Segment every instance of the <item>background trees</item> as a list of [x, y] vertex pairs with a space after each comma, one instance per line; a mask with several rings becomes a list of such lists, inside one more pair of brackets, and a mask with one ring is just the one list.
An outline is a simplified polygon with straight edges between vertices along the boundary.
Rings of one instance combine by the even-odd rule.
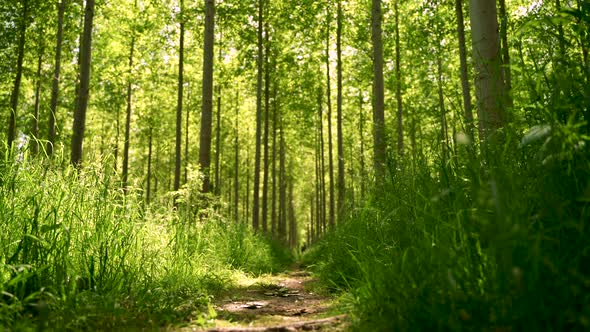
[[[34, 138], [40, 138], [50, 158], [41, 153], [38, 160], [57, 160], [68, 151], [74, 165], [99, 163], [148, 208], [168, 208], [177, 196], [177, 212], [195, 218], [207, 208], [292, 247], [322, 239], [331, 227], [356, 218], [358, 209], [373, 208], [381, 212], [394, 205], [406, 214], [404, 219], [422, 222], [421, 235], [398, 229], [382, 230], [411, 235], [388, 238], [393, 243], [412, 242], [413, 236], [439, 237], [440, 224], [454, 219], [459, 240], [444, 238], [448, 247], [470, 248], [466, 257], [475, 271], [501, 262], [509, 270], [516, 252], [495, 250], [489, 266], [478, 265], [489, 234], [545, 238], [534, 216], [564, 218], [576, 225], [586, 213], [587, 174], [585, 170], [590, 110], [589, 19], [587, 3], [423, 0], [419, 1], [267, 1], [209, 0], [200, 2], [121, 0], [102, 2], [63, 0], [49, 5], [43, 1], [23, 0], [0, 4], [0, 89], [8, 92], [0, 95], [3, 151], [18, 151], [9, 162], [35, 148]], [[551, 200], [536, 196], [516, 207], [503, 196], [531, 192], [532, 188], [557, 193]], [[562, 184], [539, 182], [549, 174], [571, 179], [572, 194]], [[508, 214], [518, 207], [528, 211], [527, 216]], [[387, 192], [397, 196], [388, 203], [381, 199]], [[512, 226], [532, 232], [512, 234]], [[562, 227], [545, 220], [544, 228]], [[560, 213], [543, 209], [548, 205]]]

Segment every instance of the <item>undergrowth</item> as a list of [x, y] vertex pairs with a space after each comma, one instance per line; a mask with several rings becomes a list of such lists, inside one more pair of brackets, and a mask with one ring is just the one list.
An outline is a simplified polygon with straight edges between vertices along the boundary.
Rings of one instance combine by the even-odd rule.
[[305, 260], [310, 263], [316, 262], [315, 268], [321, 278], [335, 289], [348, 292], [345, 302], [352, 305], [357, 330], [557, 330], [588, 330], [590, 326], [590, 182], [589, 137], [576, 125], [555, 123], [550, 126], [534, 127], [525, 134], [506, 128], [502, 142], [485, 159], [481, 156], [469, 158], [467, 149], [463, 149], [464, 155], [445, 164], [432, 165], [419, 161], [398, 166], [389, 182], [375, 189], [376, 194], [306, 255]]
[[[244, 225], [238, 225], [217, 214], [213, 204], [203, 205], [204, 199], [192, 199], [192, 205], [181, 203], [178, 210], [164, 204], [146, 205], [139, 191], [131, 189], [125, 194], [113, 170], [90, 164], [79, 170], [67, 166], [51, 165], [45, 160], [25, 158], [0, 164], [0, 292], [0, 330], [25, 330], [39, 328], [54, 330], [123, 330], [131, 328], [150, 329], [190, 321], [206, 323], [214, 314], [210, 306], [211, 297], [232, 283], [233, 270], [256, 274], [276, 271], [289, 261], [290, 255], [265, 238], [254, 234]], [[195, 195], [194, 190], [187, 189], [174, 195]], [[214, 198], [208, 196], [207, 201], [212, 202]]]

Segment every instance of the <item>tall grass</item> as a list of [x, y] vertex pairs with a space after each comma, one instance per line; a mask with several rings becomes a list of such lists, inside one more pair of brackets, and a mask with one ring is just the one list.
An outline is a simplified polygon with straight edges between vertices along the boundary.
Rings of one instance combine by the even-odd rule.
[[278, 254], [272, 244], [243, 227], [214, 214], [214, 210], [199, 213], [200, 217], [164, 206], [145, 206], [139, 191], [132, 190], [125, 194], [111, 169], [104, 169], [98, 164], [85, 166], [80, 172], [68, 166], [50, 166], [45, 161], [24, 158], [19, 161], [4, 162], [0, 166], [0, 288], [2, 299], [0, 303], [0, 329], [25, 329], [37, 326], [56, 330], [73, 329], [153, 328], [199, 318], [205, 322], [211, 295], [231, 283], [232, 269], [254, 273], [270, 272], [277, 269], [286, 257]]
[[429, 165], [419, 161], [414, 165], [407, 165], [395, 171], [391, 182], [376, 189], [376, 195], [309, 253], [308, 261], [319, 261], [316, 268], [321, 277], [336, 288], [349, 291], [346, 303], [351, 304], [358, 330], [585, 330], [590, 328], [590, 178], [589, 139], [576, 123], [554, 123], [550, 126], [536, 127], [524, 134], [509, 128], [505, 129], [503, 141], [485, 159], [462, 156], [444, 165]]

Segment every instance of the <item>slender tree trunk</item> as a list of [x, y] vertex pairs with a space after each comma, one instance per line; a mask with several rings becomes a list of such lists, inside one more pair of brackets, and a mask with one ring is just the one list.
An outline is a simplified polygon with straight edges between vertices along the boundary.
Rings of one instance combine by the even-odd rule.
[[184, 149], [185, 147], [184, 160], [184, 183], [188, 183], [188, 176], [189, 156], [189, 129], [190, 119], [189, 121], [190, 110], [192, 105], [188, 104], [189, 102], [190, 104], [190, 94], [191, 90], [189, 86], [187, 93], [186, 121], [185, 122], [185, 144]]
[[57, 108], [59, 96], [59, 83], [61, 72], [61, 58], [63, 38], [63, 26], [64, 16], [67, 0], [62, 0], [58, 5], [58, 22], [56, 42], [55, 64], [53, 77], [52, 80], [52, 88], [49, 119], [48, 124], [48, 140], [46, 150], [49, 157], [53, 154], [56, 137], [56, 127]]
[[444, 101], [443, 89], [442, 74], [442, 61], [441, 56], [442, 50], [439, 49], [437, 52], [437, 70], [438, 96], [441, 126], [440, 141], [442, 149], [442, 155], [443, 165], [446, 165], [449, 157], [449, 152], [448, 129], [446, 117], [446, 111]]
[[321, 215], [322, 229], [322, 233], [326, 230], [326, 194], [325, 171], [325, 157], [324, 148], [323, 125], [323, 121], [322, 98], [322, 91], [320, 90], [318, 95], [319, 117], [318, 121], [319, 123], [320, 157], [320, 172], [321, 194]]
[[31, 133], [35, 141], [32, 146], [32, 150], [33, 154], [37, 155], [39, 151], [39, 129], [40, 107], [41, 92], [42, 70], [44, 51], [45, 48], [43, 38], [44, 38], [43, 29], [41, 29], [39, 35], [39, 52], [38, 57], [37, 70], [36, 75], [37, 79], [35, 91], [35, 98], [34, 111], [33, 124]]
[[234, 195], [235, 199], [234, 204], [234, 212], [236, 223], [239, 223], [239, 216], [238, 212], [239, 204], [239, 104], [239, 90], [236, 90], [235, 120], [235, 140], [234, 144], [235, 148], [234, 155], [234, 177], [235, 175], [234, 184]]
[[250, 170], [251, 172], [250, 163], [250, 151], [248, 147], [247, 146], [246, 155], [247, 153], [246, 160], [246, 192], [244, 198], [245, 203], [246, 201], [246, 208], [245, 212], [244, 221], [247, 225], [249, 223], [250, 209]]
[[129, 57], [129, 61], [127, 89], [127, 104], [126, 115], [125, 130], [124, 149], [123, 162], [122, 177], [123, 187], [126, 193], [128, 186], [128, 173], [130, 141], [130, 127], [132, 108], [132, 84], [133, 66], [135, 43], [135, 36], [132, 35], [130, 52]]
[[287, 189], [286, 178], [285, 142], [284, 137], [284, 132], [282, 115], [279, 115], [279, 141], [280, 139], [279, 148], [279, 189], [280, 193], [279, 214], [279, 224], [278, 226], [279, 240], [286, 244], [287, 236], [286, 238], [287, 232], [286, 225], [287, 199], [286, 194]]
[[320, 237], [321, 224], [322, 216], [322, 201], [321, 197], [322, 191], [322, 187], [320, 175], [320, 145], [319, 124], [318, 120], [318, 130], [316, 130], [315, 139], [315, 180], [316, 212], [316, 216], [315, 239]]
[[329, 225], [332, 229], [335, 225], [335, 201], [334, 195], [335, 191], [334, 184], [333, 149], [332, 138], [332, 129], [331, 122], [332, 116], [331, 93], [330, 61], [330, 56], [329, 52], [330, 48], [330, 34], [331, 14], [328, 6], [327, 15], [326, 48], [326, 85], [327, 103], [328, 149], [328, 154], [329, 176], [330, 184], [329, 189], [330, 193], [329, 210]]
[[277, 119], [277, 88], [275, 83], [273, 87], [273, 107], [272, 130], [272, 192], [271, 215], [271, 233], [274, 238], [277, 234], [277, 219], [276, 202], [277, 198], [276, 191], [277, 178], [276, 177], [276, 153]]
[[262, 101], [263, 55], [263, 12], [264, 0], [258, 0], [258, 39], [257, 76], [257, 89], [256, 112], [256, 139], [255, 146], [256, 150], [255, 155], [254, 180], [253, 206], [252, 225], [254, 230], [257, 231], [259, 227], [259, 200], [260, 178], [261, 141]]
[[337, 206], [338, 214], [338, 222], [341, 222], [343, 219], [346, 187], [345, 182], [345, 174], [344, 155], [342, 123], [343, 119], [342, 108], [343, 99], [342, 66], [342, 37], [343, 13], [341, 0], [338, 0], [337, 25], [337, 95], [337, 136], [338, 168], [338, 202]]
[[465, 127], [470, 138], [473, 138], [474, 133], [473, 128], [473, 107], [472, 105], [467, 63], [467, 56], [465, 40], [464, 20], [463, 13], [463, 0], [455, 0], [455, 8], [457, 19], [457, 28], [459, 48], [460, 65], [460, 69], [463, 101], [465, 122]]
[[205, 20], [204, 43], [203, 70], [202, 103], [201, 125], [200, 136], [200, 147], [199, 162], [201, 169], [204, 173], [203, 186], [202, 191], [206, 193], [210, 192], [210, 178], [209, 171], [210, 165], [212, 120], [213, 78], [213, 64], [214, 32], [215, 0], [205, 0]]
[[508, 39], [507, 35], [508, 21], [508, 16], [506, 10], [505, 0], [499, 0], [499, 8], [501, 20], [500, 31], [501, 40], [502, 62], [502, 70], [504, 81], [504, 85], [506, 102], [506, 106], [510, 108], [513, 106], [512, 96], [512, 82], [510, 64], [510, 60]]
[[80, 49], [80, 84], [76, 108], [74, 112], [74, 117], [71, 146], [71, 163], [77, 167], [81, 167], [83, 148], [83, 143], [85, 128], [86, 111], [88, 105], [91, 62], [91, 55], [92, 33], [94, 12], [95, 0], [86, 0], [83, 37]]
[[151, 190], [151, 177], [152, 169], [151, 165], [152, 161], [152, 145], [153, 129], [151, 125], [150, 125], [149, 129], [148, 140], [148, 153], [147, 178], [146, 199], [146, 203], [149, 205], [151, 201], [151, 196], [150, 198]]
[[364, 119], [363, 108], [364, 100], [363, 96], [362, 89], [359, 89], [359, 129], [360, 151], [360, 191], [361, 189], [360, 198], [361, 202], [364, 202], [365, 198], [365, 182], [366, 178], [365, 174], [364, 145]]
[[288, 193], [288, 205], [289, 239], [290, 248], [295, 250], [297, 243], [297, 233], [296, 220], [294, 204], [293, 187], [293, 180], [289, 178]]
[[483, 142], [493, 133], [503, 125], [505, 121], [504, 116], [504, 109], [505, 105], [504, 94], [504, 89], [501, 68], [502, 63], [500, 54], [498, 30], [498, 25], [495, 1], [489, 0], [470, 0], [470, 13], [472, 29], [472, 33], [473, 55], [475, 67], [475, 83], [479, 125], [480, 138]]
[[386, 148], [384, 109], [384, 90], [383, 67], [382, 29], [381, 26], [382, 17], [381, 6], [381, 0], [372, 0], [372, 32], [373, 54], [373, 108], [373, 125], [374, 147], [374, 164], [376, 181], [379, 183], [385, 178], [387, 153]]
[[397, 144], [398, 154], [400, 157], [403, 156], [404, 149], [403, 130], [403, 108], [401, 88], [402, 82], [400, 65], [401, 65], [400, 43], [399, 28], [399, 0], [394, 0], [395, 22], [395, 45], [396, 43], [395, 60], [396, 90], [397, 112]]
[[20, 30], [20, 35], [18, 45], [17, 65], [15, 78], [12, 92], [10, 102], [11, 111], [10, 116], [8, 132], [8, 148], [10, 153], [12, 149], [12, 145], [16, 137], [16, 128], [18, 103], [20, 88], [22, 77], [24, 55], [24, 51], [26, 40], [26, 31], [28, 23], [29, 8], [28, 0], [22, 0], [22, 14]]
[[264, 70], [265, 74], [264, 87], [264, 135], [263, 144], [264, 148], [263, 173], [262, 211], [262, 229], [264, 233], [268, 233], [268, 203], [269, 159], [269, 135], [270, 91], [270, 70], [269, 59], [270, 47], [268, 23], [265, 24], [266, 29], [265, 36], [265, 52], [264, 56], [265, 60]]
[[221, 85], [218, 85], [217, 88], [218, 97], [217, 98], [216, 126], [215, 156], [215, 176], [214, 174], [215, 182], [214, 191], [217, 196], [221, 195], [220, 165], [221, 147], [221, 114], [222, 96], [221, 98], [222, 89]]
[[[180, 0], [180, 26], [179, 49], [178, 78], [177, 104], [176, 115], [175, 147], [175, 161], [174, 184], [174, 191], [178, 191], [180, 188], [180, 183], [182, 160], [182, 123], [183, 101], [184, 77], [184, 36], [185, 32], [184, 21], [184, 1]], [[177, 202], [174, 198], [174, 206], [177, 207]]]
[[116, 134], [114, 148], [114, 170], [116, 174], [118, 167], [119, 142], [120, 136], [120, 106], [118, 103], [116, 106], [116, 122], [115, 120], [116, 126]]

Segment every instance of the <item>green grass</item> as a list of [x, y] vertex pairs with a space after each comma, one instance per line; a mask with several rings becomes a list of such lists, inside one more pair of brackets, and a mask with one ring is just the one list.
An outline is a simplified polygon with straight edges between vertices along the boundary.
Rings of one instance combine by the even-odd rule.
[[22, 161], [0, 163], [0, 288], [2, 299], [0, 303], [0, 330], [30, 330], [43, 326], [53, 330], [101, 330], [154, 329], [191, 320], [207, 322], [211, 297], [231, 285], [234, 271], [256, 274], [277, 271], [290, 261], [289, 253], [278, 249], [276, 244], [251, 232], [245, 225], [237, 225], [216, 214], [214, 209], [196, 209], [185, 204], [177, 211], [167, 206], [145, 206], [139, 192], [132, 190], [125, 196], [115, 173], [96, 165], [87, 165], [79, 172], [69, 166], [49, 165], [47, 160], [26, 159]]
[[552, 124], [550, 132], [538, 137], [508, 131], [487, 160], [471, 158], [472, 162], [460, 163], [456, 160], [471, 160], [464, 154], [444, 166], [423, 163], [400, 165], [389, 183], [375, 190], [377, 194], [362, 207], [353, 212], [349, 219], [308, 252], [304, 259], [314, 266], [321, 278], [335, 290], [345, 292], [344, 301], [351, 307], [356, 329], [364, 331], [419, 330], [586, 330], [590, 328], [590, 234], [588, 226], [590, 219], [590, 161], [587, 147], [589, 138], [578, 127], [567, 124]]

